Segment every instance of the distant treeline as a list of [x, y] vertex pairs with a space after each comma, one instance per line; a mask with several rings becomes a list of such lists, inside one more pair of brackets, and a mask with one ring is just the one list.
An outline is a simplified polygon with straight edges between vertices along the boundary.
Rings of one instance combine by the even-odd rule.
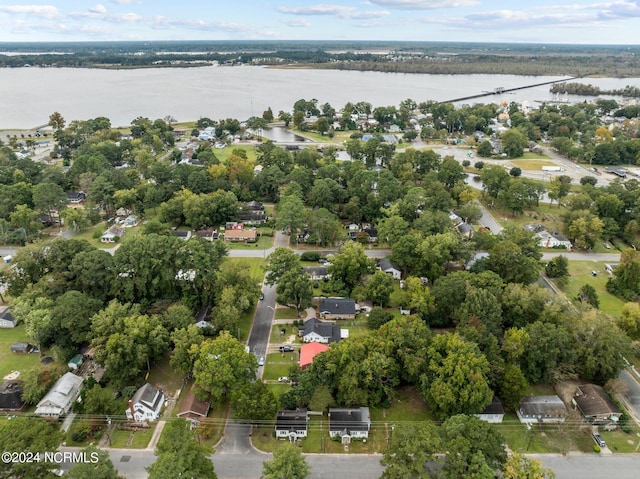
[[550, 88], [551, 93], [572, 94], [587, 96], [614, 95], [615, 96], [632, 97], [636, 98], [640, 97], [640, 88], [628, 85], [621, 89], [604, 90], [596, 86], [589, 84], [560, 82], [555, 84]]
[[126, 42], [109, 42], [105, 43], [84, 43], [0, 44], [0, 51], [12, 52], [11, 56], [0, 54], [0, 67], [44, 66], [49, 67], [112, 68], [136, 68], [174, 66], [197, 66], [217, 63], [229, 65], [243, 64], [285, 66], [302, 66], [313, 68], [406, 73], [459, 74], [569, 75], [576, 76], [600, 75], [610, 77], [640, 77], [640, 47], [634, 47], [558, 45], [553, 46], [497, 44], [406, 42]]

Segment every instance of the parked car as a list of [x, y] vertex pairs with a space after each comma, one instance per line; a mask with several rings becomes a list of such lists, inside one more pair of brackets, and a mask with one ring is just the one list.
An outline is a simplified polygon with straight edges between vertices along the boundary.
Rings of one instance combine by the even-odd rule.
[[281, 353], [288, 352], [292, 352], [294, 351], [294, 347], [289, 345], [279, 346], [279, 350]]
[[264, 298], [264, 294], [262, 291], [259, 296], [259, 300], [263, 300]]
[[285, 383], [289, 382], [289, 378], [285, 376], [281, 377], [279, 377], [278, 380], [279, 383]]
[[602, 448], [606, 447], [606, 443], [604, 439], [597, 433], [593, 433], [592, 436], [597, 445]]
[[264, 356], [262, 356], [260, 357], [258, 362], [259, 366], [264, 366], [265, 359], [264, 361]]

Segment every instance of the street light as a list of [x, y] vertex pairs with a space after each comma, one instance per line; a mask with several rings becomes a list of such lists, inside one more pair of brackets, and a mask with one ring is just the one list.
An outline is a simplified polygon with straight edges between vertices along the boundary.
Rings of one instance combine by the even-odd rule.
[[111, 418], [109, 417], [107, 417], [107, 422], [108, 426], [107, 431], [107, 436], [109, 447], [111, 447], [110, 431], [111, 425]]

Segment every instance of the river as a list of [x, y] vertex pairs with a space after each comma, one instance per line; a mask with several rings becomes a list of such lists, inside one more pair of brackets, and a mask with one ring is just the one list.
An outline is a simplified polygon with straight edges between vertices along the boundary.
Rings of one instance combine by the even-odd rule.
[[[108, 117], [114, 126], [127, 126], [138, 116], [156, 119], [170, 115], [179, 121], [195, 120], [201, 117], [246, 119], [251, 116], [260, 116], [269, 106], [277, 116], [280, 110], [291, 111], [296, 100], [316, 98], [319, 105], [328, 102], [337, 110], [349, 102], [365, 101], [377, 106], [397, 105], [408, 97], [418, 102], [431, 100], [443, 101], [493, 90], [498, 87], [511, 88], [561, 78], [508, 75], [438, 75], [299, 69], [277, 69], [253, 66], [120, 70], [57, 68], [32, 68], [0, 69], [0, 129], [31, 128], [46, 124], [51, 113], [58, 111], [67, 121], [84, 120], [101, 116]], [[473, 102], [523, 101], [553, 100], [547, 85], [506, 94], [477, 99]], [[583, 81], [606, 89], [621, 88], [627, 85], [640, 86], [640, 79], [595, 78]], [[571, 102], [582, 101], [583, 97], [569, 96]]]

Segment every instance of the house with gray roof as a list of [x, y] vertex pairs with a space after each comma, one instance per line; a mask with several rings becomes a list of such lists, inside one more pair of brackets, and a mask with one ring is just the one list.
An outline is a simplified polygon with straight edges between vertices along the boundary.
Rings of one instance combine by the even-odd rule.
[[348, 298], [323, 298], [319, 300], [318, 308], [319, 314], [322, 319], [355, 319], [356, 311], [355, 304], [355, 300]]
[[328, 416], [329, 420], [329, 435], [333, 438], [341, 438], [343, 443], [348, 444], [353, 438], [364, 439], [368, 438], [371, 425], [370, 412], [368, 407], [361, 407], [359, 408], [330, 408]]
[[295, 410], [282, 410], [278, 411], [276, 420], [275, 431], [277, 438], [285, 438], [293, 442], [298, 439], [306, 438], [308, 429], [308, 418], [307, 409], [297, 409]]
[[502, 404], [500, 400], [497, 396], [494, 396], [490, 404], [482, 411], [478, 414], [475, 414], [475, 416], [484, 421], [490, 423], [502, 423], [504, 416], [505, 412]]
[[23, 411], [26, 406], [26, 402], [22, 400], [22, 395], [23, 389], [21, 381], [11, 380], [5, 380], [0, 386], [0, 411]]
[[0, 306], [0, 328], [13, 328], [17, 325], [17, 321], [12, 315], [8, 307], [6, 306]]
[[401, 268], [391, 262], [390, 258], [384, 257], [386, 258], [379, 258], [377, 261], [377, 267], [379, 270], [389, 274], [395, 279], [400, 280], [402, 276], [402, 272]]
[[547, 395], [543, 396], [525, 396], [520, 402], [519, 408], [516, 412], [521, 423], [564, 423], [568, 412], [566, 407], [561, 398], [556, 395]]
[[312, 281], [318, 281], [330, 278], [331, 275], [328, 272], [328, 266], [303, 266], [303, 272], [308, 273]]
[[36, 415], [56, 419], [66, 414], [70, 411], [74, 401], [78, 398], [83, 384], [83, 379], [75, 374], [68, 372], [61, 377], [47, 393], [43, 399], [38, 403], [35, 412]]
[[164, 402], [164, 394], [161, 390], [147, 383], [138, 389], [132, 398], [129, 402], [129, 406], [126, 411], [126, 415], [129, 420], [134, 420], [138, 422], [154, 420], [158, 418]]
[[341, 331], [339, 326], [331, 322], [323, 321], [316, 318], [312, 318], [304, 322], [304, 328], [301, 330], [303, 342], [307, 343], [314, 342], [328, 344], [341, 341]]

